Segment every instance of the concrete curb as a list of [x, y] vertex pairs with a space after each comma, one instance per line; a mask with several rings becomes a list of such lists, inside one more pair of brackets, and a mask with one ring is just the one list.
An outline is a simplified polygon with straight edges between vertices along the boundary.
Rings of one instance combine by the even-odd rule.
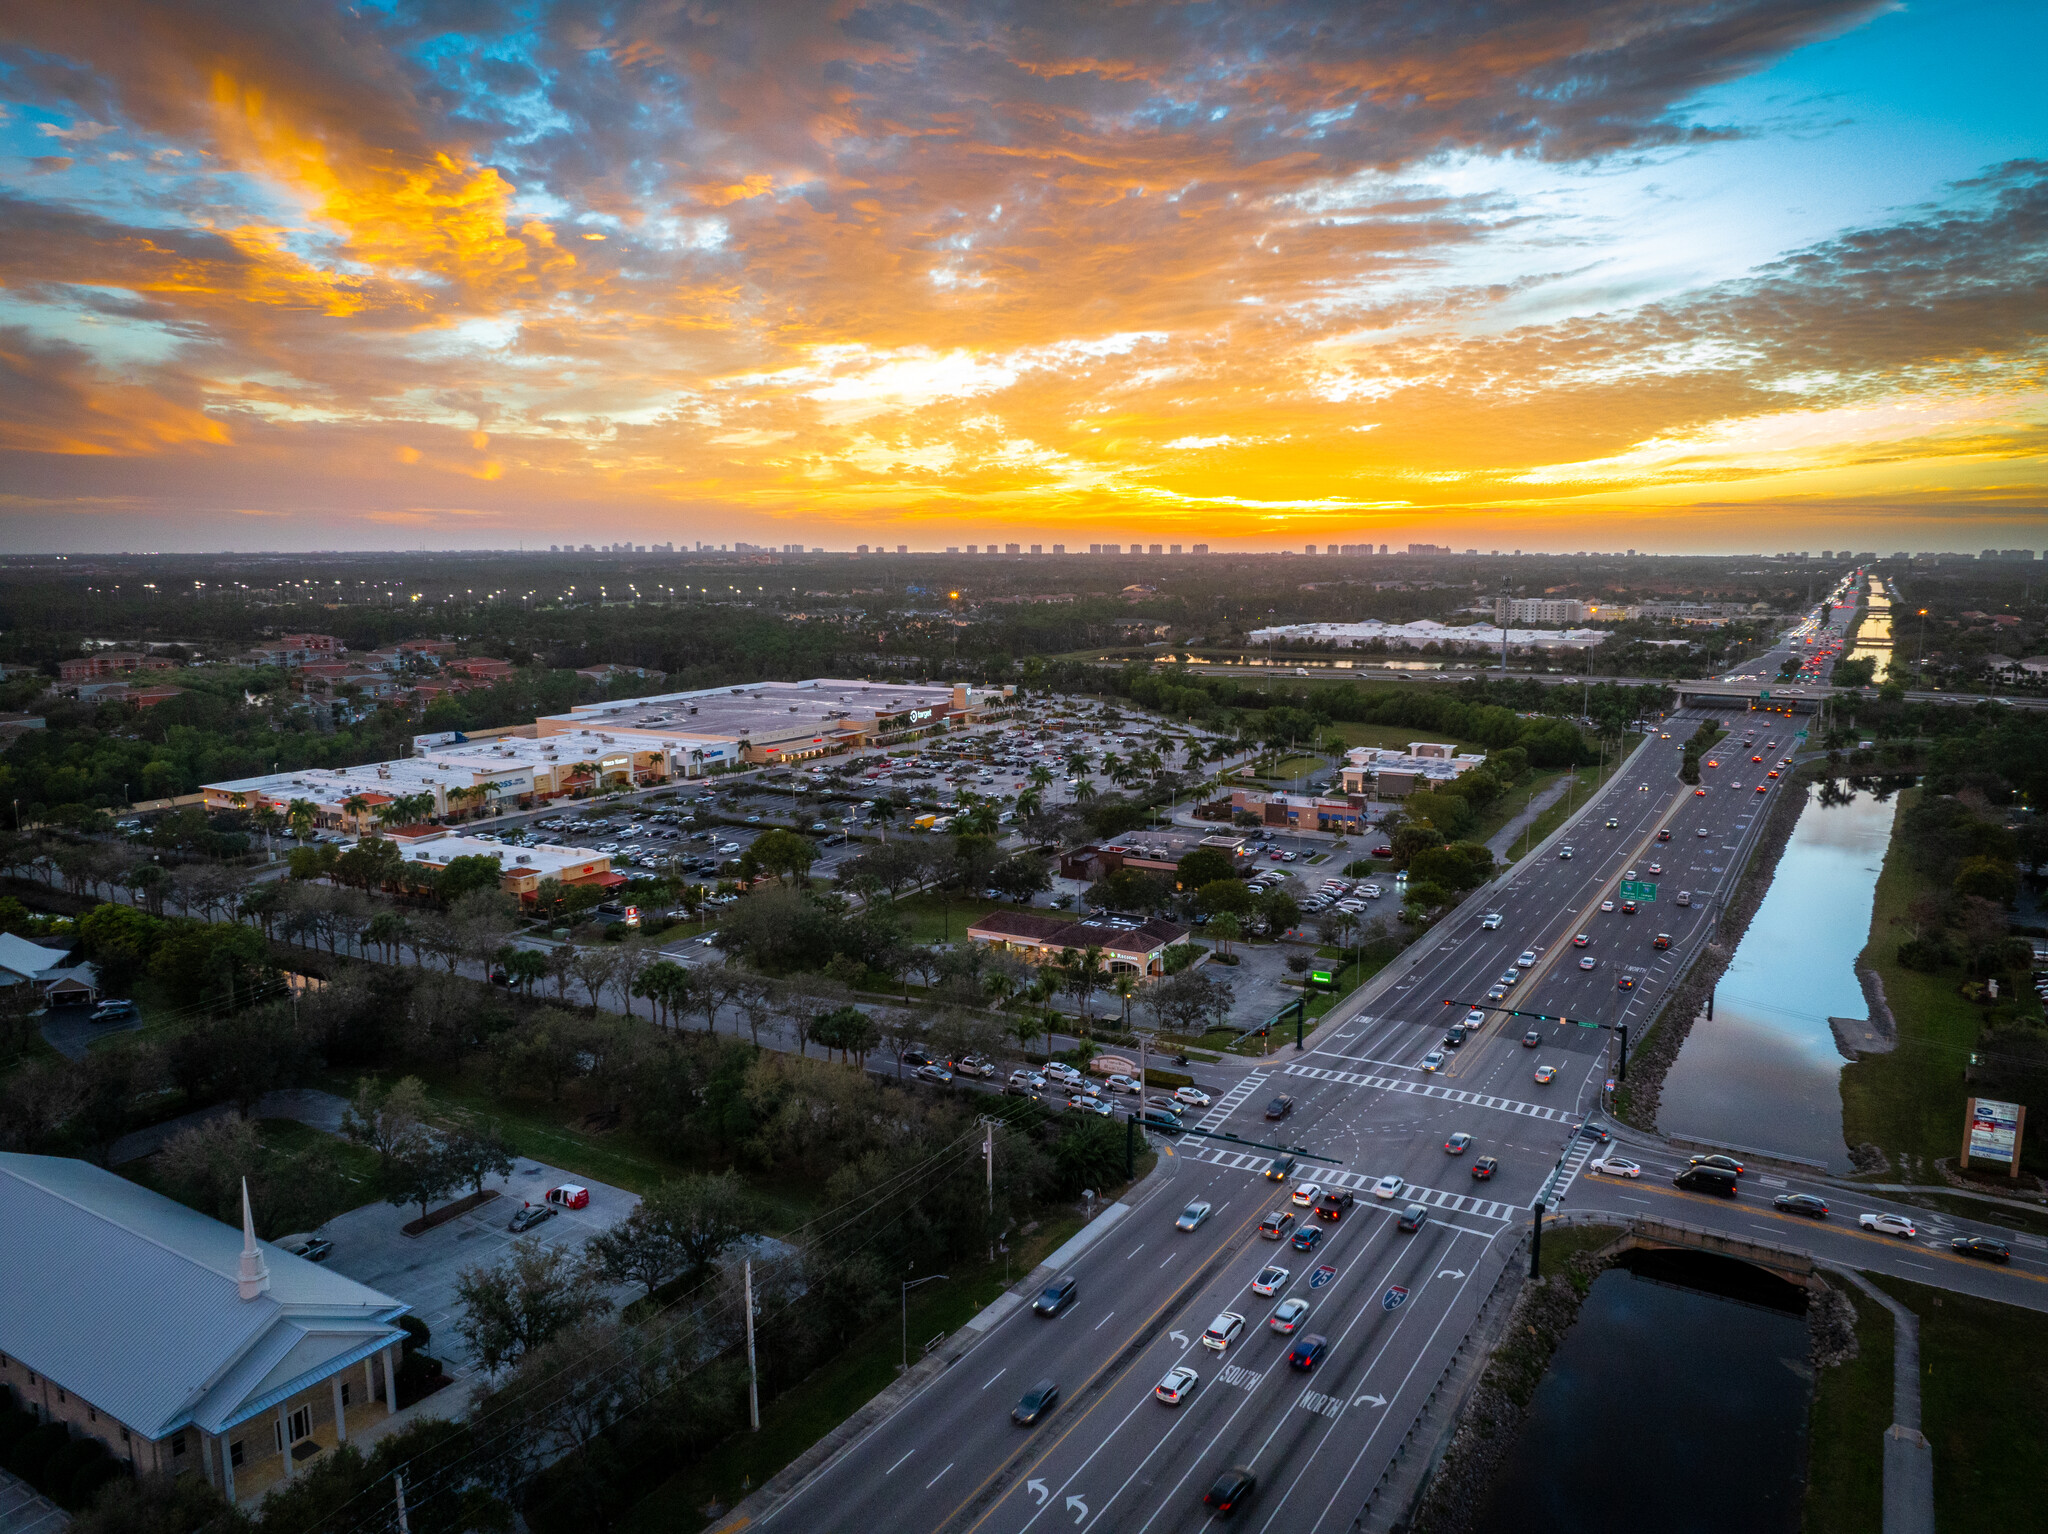
[[1931, 1445], [1921, 1432], [1917, 1315], [1852, 1269], [1831, 1267], [1825, 1270], [1845, 1278], [1893, 1315], [1894, 1325], [1894, 1421], [1883, 1437], [1882, 1534], [1932, 1534], [1935, 1527]]

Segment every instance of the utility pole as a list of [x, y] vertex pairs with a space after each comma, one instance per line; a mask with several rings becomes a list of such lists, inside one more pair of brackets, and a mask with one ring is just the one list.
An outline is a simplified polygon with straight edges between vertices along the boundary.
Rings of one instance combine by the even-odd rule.
[[746, 1319], [747, 1358], [749, 1374], [749, 1400], [751, 1431], [760, 1431], [755, 1341], [755, 1313], [751, 1287], [751, 1259], [744, 1263], [744, 1299]]
[[993, 1124], [985, 1120], [984, 1156], [987, 1197], [987, 1217], [990, 1234], [990, 1262], [994, 1260], [995, 1233], [993, 1227]]
[[394, 1473], [397, 1518], [400, 1534], [409, 1534], [409, 1523], [404, 1493], [402, 1472]]

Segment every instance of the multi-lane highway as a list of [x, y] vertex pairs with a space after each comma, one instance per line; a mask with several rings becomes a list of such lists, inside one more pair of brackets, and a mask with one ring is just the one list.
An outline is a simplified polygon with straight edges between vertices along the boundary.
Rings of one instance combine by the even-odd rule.
[[[1531, 1204], [1653, 1215], [1814, 1251], [1825, 1261], [1877, 1269], [2048, 1309], [2048, 1243], [2018, 1236], [2011, 1267], [1991, 1268], [1948, 1253], [1945, 1237], [1993, 1228], [1910, 1210], [1916, 1238], [1859, 1231], [1855, 1216], [1897, 1207], [1819, 1178], [1751, 1166], [1732, 1202], [1672, 1187], [1685, 1153], [1625, 1131], [1604, 1147], [1586, 1132], [1616, 1061], [1618, 1025], [1646, 1022], [1702, 941], [1784, 779], [1768, 778], [1800, 726], [1778, 714], [1739, 714], [1695, 789], [1679, 780], [1682, 744], [1703, 718], [1681, 714], [1662, 726], [1568, 830], [1437, 926], [1405, 963], [1326, 1019], [1306, 1051], [1277, 1054], [1242, 1076], [1195, 1127], [1314, 1153], [1276, 1180], [1268, 1153], [1192, 1136], [1164, 1145], [1159, 1170], [1049, 1262], [1046, 1274], [1074, 1280], [1073, 1302], [1043, 1317], [1019, 1293], [1005, 1296], [946, 1346], [947, 1366], [758, 1517], [774, 1527], [871, 1531], [1179, 1530], [1207, 1526], [1203, 1494], [1226, 1466], [1249, 1467], [1258, 1486], [1231, 1521], [1254, 1531], [1313, 1534], [1352, 1528], [1527, 1226]], [[1297, 1201], [1303, 1182], [1350, 1191], [1357, 1201], [1334, 1220]], [[1046, 1380], [1059, 1387], [1058, 1403], [1029, 1428], [1011, 1420], [1017, 1399]], [[1815, 1190], [1834, 1207], [1823, 1222], [1775, 1211], [1772, 1195]], [[1639, 1178], [1610, 1178], [1587, 1169], [1599, 1152], [1623, 1152], [1643, 1169]], [[1443, 1032], [1475, 1002], [1491, 1011], [1459, 1048], [1444, 1047]], [[1199, 1377], [1177, 1405], [1156, 1398], [1153, 1386], [1183, 1364]], [[1243, 1329], [1219, 1352], [1202, 1335], [1225, 1312], [1243, 1317]], [[1294, 1297], [1308, 1306], [1290, 1336], [1271, 1330], [1267, 1318]], [[1312, 1368], [1293, 1367], [1289, 1352], [1308, 1335], [1325, 1340]], [[1620, 882], [1656, 886], [1624, 915]], [[1195, 1230], [1175, 1227], [1190, 1202], [1211, 1205]], [[1398, 1228], [1409, 1204], [1426, 1212], [1419, 1230]], [[1260, 1230], [1275, 1214], [1292, 1217], [1276, 1240]], [[1276, 1264], [1285, 1275], [1253, 1292], [1262, 1271]], [[1481, 1156], [1499, 1163], [1490, 1179], [1472, 1175]], [[1555, 1020], [1510, 1016], [1500, 1004]]]

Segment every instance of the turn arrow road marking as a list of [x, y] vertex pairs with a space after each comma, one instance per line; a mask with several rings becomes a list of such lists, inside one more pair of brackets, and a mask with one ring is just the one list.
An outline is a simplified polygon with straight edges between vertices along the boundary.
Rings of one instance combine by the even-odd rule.
[[1066, 1498], [1066, 1507], [1075, 1512], [1075, 1521], [1077, 1525], [1086, 1519], [1089, 1511], [1087, 1504], [1078, 1495], [1071, 1495]]
[[1041, 1480], [1032, 1479], [1027, 1481], [1027, 1492], [1035, 1495], [1041, 1508], [1046, 1504], [1050, 1496], [1050, 1492], [1046, 1483]]

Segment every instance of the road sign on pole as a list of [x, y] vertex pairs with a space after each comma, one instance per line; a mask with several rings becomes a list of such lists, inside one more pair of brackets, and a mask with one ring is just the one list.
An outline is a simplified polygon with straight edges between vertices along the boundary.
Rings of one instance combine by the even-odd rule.
[[1642, 902], [1654, 902], [1657, 897], [1658, 884], [1651, 882], [1625, 880], [1620, 883], [1619, 894], [1622, 899]]

